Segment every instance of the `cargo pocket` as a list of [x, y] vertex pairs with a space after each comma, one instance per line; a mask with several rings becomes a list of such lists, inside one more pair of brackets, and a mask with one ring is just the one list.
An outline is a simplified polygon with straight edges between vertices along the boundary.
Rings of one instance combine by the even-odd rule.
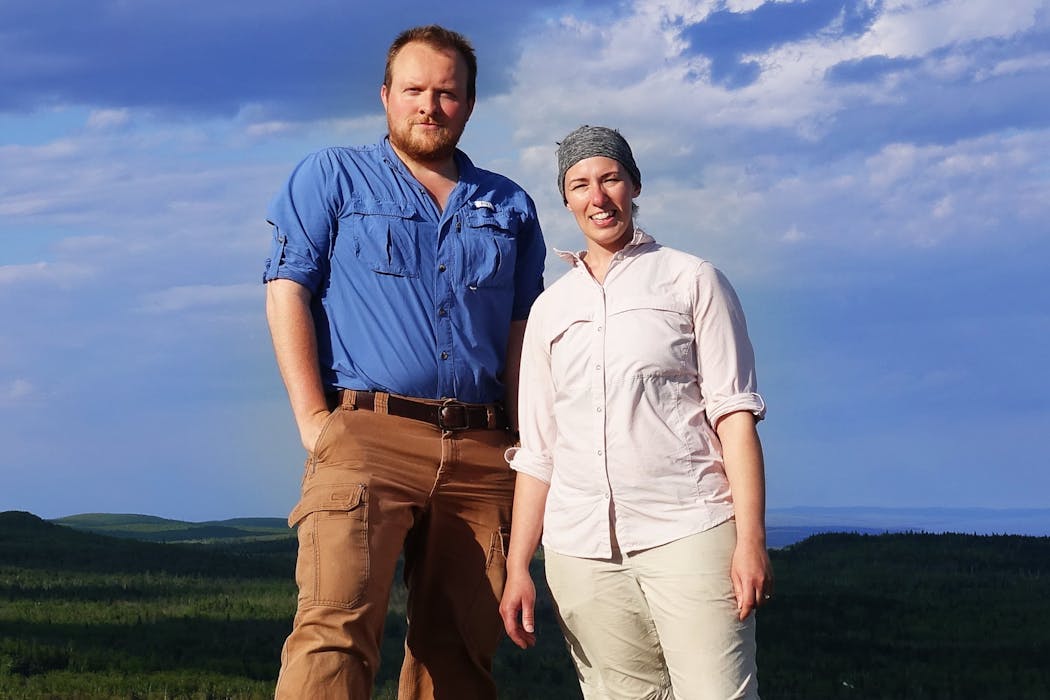
[[495, 565], [505, 569], [506, 563], [506, 555], [509, 548], [510, 530], [508, 526], [500, 526], [498, 530], [492, 533], [490, 539], [490, 544], [486, 562], [486, 570], [490, 570], [494, 564]]
[[499, 603], [503, 593], [506, 579], [506, 555], [509, 545], [510, 527], [503, 525], [491, 532], [484, 573], [479, 579], [469, 612], [469, 620], [464, 635], [475, 650], [485, 654], [493, 654], [504, 634], [502, 619], [499, 613]]
[[299, 589], [299, 606], [320, 605], [343, 607], [353, 607], [360, 603], [367, 589], [370, 576], [370, 559], [368, 545], [368, 510], [367, 485], [360, 483], [319, 483], [307, 486], [301, 499], [289, 517], [289, 525], [298, 527], [299, 548], [296, 569], [296, 579]]

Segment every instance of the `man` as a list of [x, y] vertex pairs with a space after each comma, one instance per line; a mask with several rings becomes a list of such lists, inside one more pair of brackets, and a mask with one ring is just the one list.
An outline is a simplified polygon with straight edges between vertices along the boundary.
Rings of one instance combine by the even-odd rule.
[[477, 168], [456, 146], [475, 103], [476, 58], [465, 37], [435, 25], [403, 31], [390, 47], [380, 96], [387, 116], [389, 137], [374, 146], [326, 149], [303, 160], [268, 210], [274, 229], [272, 253], [266, 267], [267, 313], [278, 363], [307, 456], [301, 499], [288, 520], [299, 527], [298, 610], [283, 651], [277, 698], [368, 698], [371, 693], [395, 565], [403, 547], [409, 625], [399, 687], [400, 698], [495, 699], [490, 663], [503, 630], [497, 606], [502, 593], [514, 478], [502, 455], [513, 442], [506, 408], [514, 407], [520, 345], [528, 310], [541, 289], [545, 250], [532, 199], [509, 179]]

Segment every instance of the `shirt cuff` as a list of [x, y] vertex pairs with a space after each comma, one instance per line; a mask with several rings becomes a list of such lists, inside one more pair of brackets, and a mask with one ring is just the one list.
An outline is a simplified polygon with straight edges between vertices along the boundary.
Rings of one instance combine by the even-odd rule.
[[316, 275], [288, 266], [282, 265], [271, 271], [268, 269], [264, 275], [264, 283], [277, 279], [287, 279], [295, 282], [315, 293], [317, 282]]
[[728, 396], [716, 401], [709, 402], [707, 409], [708, 422], [713, 426], [723, 417], [731, 413], [739, 411], [748, 411], [755, 415], [756, 421], [761, 420], [765, 417], [766, 407], [764, 400], [758, 393], [748, 392]]
[[504, 456], [510, 467], [516, 471], [527, 475], [549, 484], [551, 480], [554, 465], [525, 448], [516, 446], [506, 450]]

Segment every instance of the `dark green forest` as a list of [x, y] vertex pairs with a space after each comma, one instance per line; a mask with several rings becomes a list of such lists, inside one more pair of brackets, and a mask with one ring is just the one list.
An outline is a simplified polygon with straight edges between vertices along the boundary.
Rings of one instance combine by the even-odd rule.
[[[249, 699], [271, 697], [282, 643], [295, 609], [294, 538], [275, 520], [259, 519], [195, 525], [147, 518], [117, 523], [97, 515], [58, 525], [24, 512], [0, 513], [0, 699], [61, 698], [184, 699]], [[764, 700], [860, 698], [881, 699], [1050, 699], [1050, 537], [909, 534], [821, 534], [771, 553], [777, 577], [777, 596], [758, 616], [760, 689]], [[502, 698], [555, 700], [581, 697], [547, 598], [538, 611], [539, 646], [525, 653], [505, 642], [495, 662]], [[403, 636], [403, 590], [398, 590], [392, 603], [375, 698], [394, 698]], [[542, 559], [536, 558], [533, 574], [542, 582]]]

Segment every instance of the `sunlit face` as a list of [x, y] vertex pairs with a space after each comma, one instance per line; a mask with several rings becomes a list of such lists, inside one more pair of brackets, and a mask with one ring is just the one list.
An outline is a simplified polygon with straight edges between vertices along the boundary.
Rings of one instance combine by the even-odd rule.
[[622, 164], [617, 160], [602, 156], [594, 156], [577, 162], [567, 170], [564, 178], [566, 206], [574, 215], [578, 225], [586, 238], [589, 251], [599, 247], [608, 251], [620, 251], [631, 239], [634, 232], [632, 209], [633, 199], [639, 195], [641, 188], [633, 180]]
[[468, 67], [462, 57], [453, 50], [436, 49], [422, 42], [410, 42], [399, 51], [391, 64], [390, 85], [381, 88], [381, 98], [386, 112], [391, 143], [400, 156], [423, 163], [434, 163], [451, 158], [473, 108], [474, 101], [467, 98]]

